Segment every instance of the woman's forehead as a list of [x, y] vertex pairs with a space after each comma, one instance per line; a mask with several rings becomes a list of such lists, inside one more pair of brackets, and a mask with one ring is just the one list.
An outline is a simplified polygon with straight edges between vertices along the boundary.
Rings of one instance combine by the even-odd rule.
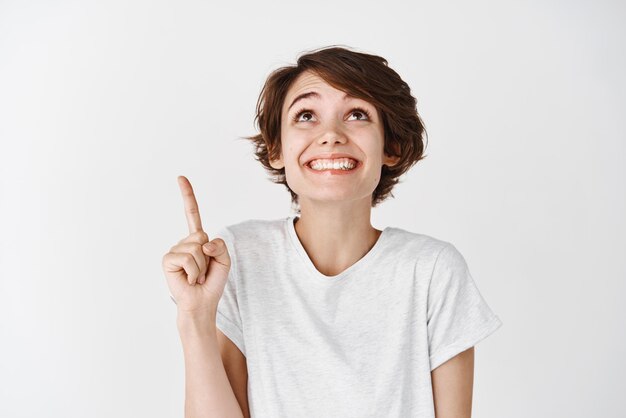
[[355, 98], [355, 97], [346, 92], [331, 85], [318, 75], [308, 71], [306, 71], [299, 75], [290, 87], [285, 97], [283, 108], [286, 112], [292, 107], [295, 102], [301, 99], [313, 97], [314, 98], [319, 98], [326, 93], [336, 94], [342, 96], [344, 99]]
[[290, 87], [287, 93], [286, 98], [287, 100], [292, 99], [298, 95], [307, 91], [318, 88], [319, 89], [335, 89], [321, 77], [309, 71], [305, 71], [297, 77]]

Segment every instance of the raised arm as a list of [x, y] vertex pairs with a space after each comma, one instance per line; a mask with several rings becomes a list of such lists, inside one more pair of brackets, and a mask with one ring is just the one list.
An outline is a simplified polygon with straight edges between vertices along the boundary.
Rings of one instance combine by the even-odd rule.
[[182, 343], [185, 362], [185, 418], [202, 418], [206, 417], [219, 418], [224, 417], [243, 418], [244, 415], [232, 388], [223, 363], [216, 334], [215, 314], [208, 314], [205, 319], [179, 312], [177, 323]]
[[229, 381], [220, 353], [216, 332], [216, 317], [218, 303], [223, 293], [231, 265], [227, 247], [222, 239], [217, 238], [210, 242], [207, 234], [203, 231], [196, 199], [190, 183], [184, 176], [179, 176], [178, 181], [183, 198], [189, 230], [189, 235], [180, 241], [163, 257], [163, 268], [171, 294], [178, 307], [177, 324], [183, 348], [185, 368], [185, 418], [240, 418], [244, 416]]

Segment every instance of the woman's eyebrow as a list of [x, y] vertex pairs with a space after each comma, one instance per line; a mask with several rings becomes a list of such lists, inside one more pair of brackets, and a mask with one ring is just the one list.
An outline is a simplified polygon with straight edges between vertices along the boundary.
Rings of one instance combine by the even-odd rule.
[[[314, 91], [310, 91], [301, 94], [296, 97], [292, 102], [288, 109], [288, 112], [294, 104], [300, 100], [308, 98], [314, 98], [319, 99], [320, 97], [319, 93], [318, 93]], [[352, 98], [357, 98], [353, 96], [352, 96], [347, 93], [345, 93], [343, 97], [343, 100], [351, 99]]]

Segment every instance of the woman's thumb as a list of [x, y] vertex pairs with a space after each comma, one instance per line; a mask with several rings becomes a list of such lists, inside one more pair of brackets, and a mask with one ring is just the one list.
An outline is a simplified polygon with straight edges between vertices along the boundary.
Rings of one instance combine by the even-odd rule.
[[205, 244], [204, 244], [202, 248], [204, 253], [208, 255], [212, 255], [215, 251], [216, 247], [216, 244], [213, 242], [209, 242]]
[[224, 241], [220, 237], [213, 240], [203, 245], [203, 252], [208, 256], [210, 256], [223, 265], [230, 266], [230, 259], [226, 245]]

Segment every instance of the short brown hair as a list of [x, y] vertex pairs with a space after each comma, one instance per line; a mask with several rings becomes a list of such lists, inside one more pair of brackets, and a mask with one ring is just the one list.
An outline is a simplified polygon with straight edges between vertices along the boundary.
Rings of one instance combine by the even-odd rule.
[[384, 128], [384, 151], [387, 155], [400, 157], [399, 161], [391, 167], [383, 164], [379, 183], [372, 195], [372, 208], [389, 196], [394, 197], [391, 191], [401, 176], [420, 160], [427, 156], [423, 154], [425, 147], [423, 139], [428, 140], [424, 125], [416, 109], [417, 101], [411, 94], [408, 84], [391, 68], [383, 57], [354, 51], [339, 46], [330, 46], [311, 51], [298, 57], [296, 65], [278, 68], [269, 75], [257, 100], [255, 121], [260, 129], [260, 134], [244, 138], [252, 141], [255, 147], [255, 157], [271, 175], [270, 181], [279, 184], [284, 184], [291, 195], [293, 208], [300, 213], [297, 194], [288, 186], [285, 174], [285, 168], [275, 169], [270, 164], [270, 160], [279, 159], [281, 150], [281, 116], [283, 104], [289, 88], [300, 74], [306, 71], [313, 72], [332, 86], [353, 96], [367, 101], [376, 107], [381, 117]]

